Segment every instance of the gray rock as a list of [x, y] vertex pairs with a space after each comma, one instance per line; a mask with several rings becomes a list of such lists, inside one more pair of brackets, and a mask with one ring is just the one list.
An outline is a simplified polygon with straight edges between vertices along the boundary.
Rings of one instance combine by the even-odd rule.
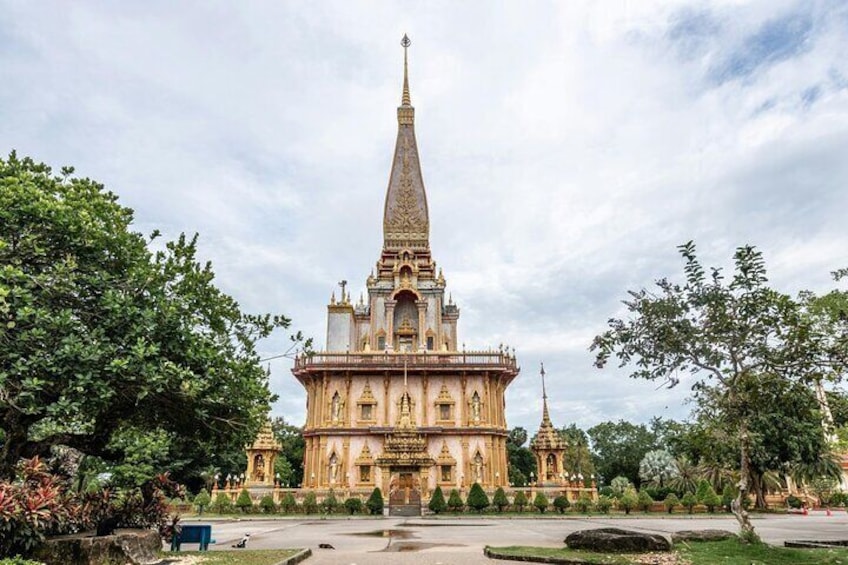
[[696, 541], [694, 542], [705, 541], [720, 541], [738, 537], [733, 532], [715, 529], [706, 529], [704, 530], [684, 530], [673, 533], [671, 537], [673, 543], [685, 542]]
[[49, 565], [149, 565], [162, 562], [157, 554], [162, 547], [162, 541], [157, 530], [119, 530], [115, 535], [97, 537], [83, 534], [64, 536], [48, 539], [35, 555], [37, 559]]
[[632, 552], [667, 551], [671, 550], [671, 542], [662, 535], [612, 528], [600, 528], [602, 529], [584, 530], [574, 532], [566, 537], [565, 544], [570, 548], [601, 552], [616, 552], [621, 553]]

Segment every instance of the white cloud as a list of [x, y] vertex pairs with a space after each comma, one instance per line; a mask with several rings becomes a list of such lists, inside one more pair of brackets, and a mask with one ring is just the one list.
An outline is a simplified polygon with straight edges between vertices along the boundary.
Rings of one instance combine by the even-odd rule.
[[[380, 250], [383, 201], [396, 126], [394, 114], [400, 91], [400, 35], [409, 32], [412, 95], [431, 216], [432, 248], [462, 311], [461, 339], [476, 347], [514, 344], [524, 369], [508, 396], [509, 423], [534, 429], [539, 420], [537, 366], [545, 360], [557, 423], [587, 426], [608, 419], [686, 415], [685, 390], [655, 390], [655, 384], [630, 380], [620, 370], [595, 370], [587, 347], [608, 317], [620, 312], [625, 291], [681, 272], [675, 246], [694, 238], [706, 264], [728, 265], [734, 246], [752, 242], [764, 250], [775, 285], [789, 291], [828, 288], [830, 270], [848, 264], [848, 236], [843, 228], [848, 168], [844, 158], [848, 129], [848, 8], [837, 2], [621, 2], [596, 3], [324, 3], [310, 6], [268, 2], [230, 5], [146, 3], [0, 3], [0, 61], [6, 79], [0, 93], [0, 146], [101, 180], [136, 210], [139, 229], [201, 233], [201, 253], [212, 260], [221, 285], [251, 311], [274, 311], [291, 315], [297, 328], [323, 342], [325, 304], [337, 280], [346, 278], [357, 295]], [[272, 385], [282, 398], [275, 409], [295, 422], [302, 421], [305, 397], [283, 361], [273, 361]], [[262, 345], [269, 356], [285, 347], [283, 335]]]

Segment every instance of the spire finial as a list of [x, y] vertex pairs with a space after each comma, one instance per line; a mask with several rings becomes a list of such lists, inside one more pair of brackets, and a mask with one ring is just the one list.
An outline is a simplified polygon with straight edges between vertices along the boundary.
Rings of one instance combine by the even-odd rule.
[[545, 372], [543, 363], [541, 363], [541, 368], [540, 373], [542, 381], [543, 395], [543, 427], [546, 423], [550, 425], [550, 419], [548, 407], [547, 402], [547, 398], [545, 384]]
[[411, 102], [408, 79], [408, 71], [407, 52], [408, 48], [411, 44], [411, 41], [405, 33], [400, 43], [404, 49], [404, 77], [402, 97], [402, 106], [411, 106]]

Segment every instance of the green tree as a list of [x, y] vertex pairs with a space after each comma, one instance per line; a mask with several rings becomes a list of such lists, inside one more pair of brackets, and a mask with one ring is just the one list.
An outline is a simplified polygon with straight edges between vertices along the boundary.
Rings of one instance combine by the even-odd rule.
[[641, 489], [638, 494], [637, 501], [637, 505], [642, 511], [646, 513], [650, 511], [653, 505], [654, 501], [650, 494], [644, 489]]
[[233, 507], [232, 501], [230, 500], [229, 496], [223, 493], [218, 493], [212, 505], [212, 509], [219, 514], [224, 514], [232, 511]]
[[653, 450], [646, 453], [640, 463], [639, 470], [639, 474], [642, 481], [648, 484], [657, 486], [661, 488], [667, 485], [680, 474], [675, 460], [671, 453], [665, 450]]
[[4, 321], [0, 326], [0, 385], [3, 397], [0, 414], [5, 434], [0, 451], [0, 477], [11, 478], [19, 458], [48, 454], [53, 446], [64, 445], [109, 461], [121, 462], [124, 454], [111, 446], [114, 435], [127, 427], [150, 433], [165, 432], [189, 459], [205, 465], [205, 453], [240, 449], [252, 440], [273, 399], [254, 344], [277, 328], [289, 326], [290, 320], [281, 316], [243, 314], [237, 302], [214, 286], [212, 267], [197, 260], [197, 236], [185, 237], [148, 249], [157, 231], [149, 239], [132, 230], [133, 212], [119, 204], [117, 197], [95, 181], [72, 177], [73, 169], [65, 168], [57, 176], [46, 166], [12, 153], [7, 160], [0, 159], [0, 307]]
[[352, 497], [345, 500], [344, 506], [350, 515], [361, 513], [363, 510], [364, 506], [361, 500], [355, 497]]
[[209, 493], [204, 488], [196, 495], [193, 501], [194, 506], [196, 507], [199, 515], [202, 515], [205, 508], [209, 506], [211, 502], [211, 498]]
[[544, 513], [549, 505], [548, 499], [543, 492], [539, 491], [536, 495], [533, 504], [537, 509], [540, 513]]
[[380, 489], [378, 487], [374, 488], [374, 489], [366, 502], [366, 506], [372, 515], [382, 515], [384, 507], [384, 502], [382, 494]]
[[679, 499], [674, 493], [670, 493], [664, 500], [663, 502], [669, 514], [673, 513], [675, 507], [681, 504]]
[[645, 425], [632, 423], [621, 420], [617, 422], [603, 422], [589, 429], [588, 434], [592, 442], [593, 460], [599, 475], [608, 480], [612, 477], [624, 476], [632, 483], [638, 486], [640, 482], [639, 475], [639, 464], [646, 453], [655, 448], [655, 436]]
[[271, 425], [275, 438], [281, 445], [281, 456], [275, 460], [275, 474], [280, 474], [280, 482], [291, 487], [300, 486], [303, 482], [303, 464], [305, 444], [301, 428], [288, 423], [283, 417], [277, 417], [271, 420]]
[[561, 514], [565, 513], [571, 505], [566, 495], [560, 495], [554, 498], [553, 504], [554, 508]]
[[446, 510], [447, 506], [441, 487], [437, 486], [432, 495], [428, 505], [429, 510], [436, 514], [440, 514]]
[[732, 506], [744, 540], [756, 539], [755, 530], [742, 503], [751, 487], [752, 473], [752, 420], [756, 412], [770, 409], [752, 403], [749, 393], [765, 375], [790, 383], [810, 384], [826, 374], [830, 379], [844, 372], [845, 345], [848, 341], [848, 319], [832, 322], [824, 331], [811, 320], [797, 301], [768, 287], [765, 266], [761, 253], [751, 246], [739, 247], [735, 255], [735, 272], [728, 282], [720, 269], [712, 269], [708, 276], [697, 258], [694, 244], [690, 242], [679, 247], [685, 262], [685, 283], [679, 284], [661, 278], [656, 291], [640, 290], [631, 293], [625, 304], [629, 313], [628, 319], [610, 319], [608, 331], [596, 337], [591, 348], [597, 352], [596, 365], [602, 368], [614, 354], [622, 365], [633, 365], [632, 377], [661, 381], [671, 386], [677, 385], [680, 372], [692, 374], [696, 401], [704, 400], [738, 450], [739, 493]]
[[609, 514], [611, 509], [613, 505], [613, 500], [609, 497], [604, 495], [600, 495], [595, 505], [596, 509], [600, 512], [604, 514]]
[[639, 500], [635, 490], [632, 486], [627, 488], [619, 498], [618, 504], [620, 509], [624, 510], [625, 514], [629, 515], [632, 510], [639, 504]]
[[509, 506], [509, 502], [506, 495], [505, 491], [502, 487], [498, 487], [494, 493], [492, 501], [492, 505], [495, 506], [498, 512], [501, 513]]
[[[312, 491], [308, 491], [304, 497], [302, 505], [305, 514], [317, 514], [319, 507], [316, 494]], [[382, 497], [380, 500], [382, 509]]]
[[613, 478], [610, 484], [613, 494], [617, 497], [621, 496], [628, 488], [632, 487], [632, 482], [626, 477], [622, 476], [618, 476]]
[[472, 486], [469, 493], [467, 501], [467, 505], [471, 508], [480, 513], [491, 505], [488, 497], [480, 484], [475, 482]]
[[328, 514], [333, 514], [338, 510], [339, 504], [338, 500], [335, 495], [333, 489], [330, 489], [328, 493], [323, 500], [321, 506], [323, 511]]
[[289, 492], [284, 495], [281, 500], [280, 505], [280, 509], [286, 514], [294, 513], [297, 509], [297, 503], [295, 498], [293, 494]]
[[527, 486], [530, 475], [536, 473], [536, 464], [535, 457], [530, 449], [523, 446], [527, 441], [527, 433], [525, 429], [521, 427], [516, 427], [511, 430], [506, 442], [507, 450], [509, 481], [516, 486]]
[[237, 498], [235, 506], [244, 513], [248, 513], [253, 507], [253, 502], [247, 489], [243, 488]]
[[459, 491], [456, 489], [452, 489], [449, 496], [447, 503], [448, 508], [452, 511], [456, 513], [460, 512], [464, 508], [464, 503], [461, 496]]
[[689, 514], [692, 514], [694, 508], [698, 503], [697, 498], [694, 493], [689, 493], [685, 494], [681, 500], [681, 504], [687, 509]]
[[518, 512], [524, 512], [524, 509], [527, 505], [528, 501], [526, 496], [523, 491], [518, 491], [514, 496], [513, 505], [517, 508]]
[[271, 514], [275, 513], [277, 509], [276, 505], [274, 501], [273, 495], [267, 494], [260, 499], [259, 506], [263, 513], [267, 514]]
[[566, 441], [567, 445], [564, 458], [566, 468], [563, 470], [569, 475], [582, 475], [587, 478], [589, 478], [596, 473], [595, 467], [589, 447], [589, 438], [585, 431], [573, 424], [558, 430], [561, 437]]

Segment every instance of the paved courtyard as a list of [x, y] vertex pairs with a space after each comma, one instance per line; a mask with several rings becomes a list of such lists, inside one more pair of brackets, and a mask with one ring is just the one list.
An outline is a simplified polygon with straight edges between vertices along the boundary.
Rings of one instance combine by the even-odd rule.
[[[212, 521], [215, 550], [228, 549], [246, 533], [251, 533], [249, 548], [262, 549], [293, 547], [307, 547], [313, 549], [313, 556], [306, 562], [311, 565], [328, 564], [393, 564], [472, 565], [493, 562], [481, 555], [484, 545], [512, 545], [560, 546], [568, 533], [581, 529], [612, 526], [652, 532], [670, 533], [678, 530], [716, 528], [736, 531], [736, 521], [731, 517], [691, 517], [683, 515], [670, 518], [651, 517], [621, 518], [603, 518], [481, 519], [427, 519], [415, 518], [300, 520], [293, 519]], [[762, 538], [769, 543], [781, 544], [788, 539], [848, 539], [848, 513], [841, 511], [829, 517], [823, 512], [813, 512], [810, 516], [792, 515], [754, 516], [754, 524]], [[318, 544], [331, 544], [335, 549], [319, 549]]]

